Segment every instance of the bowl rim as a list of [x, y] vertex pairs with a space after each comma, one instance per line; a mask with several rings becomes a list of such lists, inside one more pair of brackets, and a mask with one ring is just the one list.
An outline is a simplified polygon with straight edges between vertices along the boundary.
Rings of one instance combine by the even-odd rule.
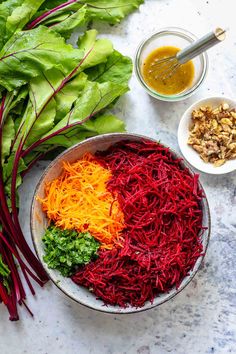
[[[182, 124], [184, 120], [189, 115], [190, 117], [191, 111], [192, 111], [198, 106], [199, 106], [205, 103], [204, 102], [216, 100], [221, 101], [225, 101], [235, 105], [236, 108], [236, 99], [227, 96], [219, 95], [217, 96], [208, 96], [204, 98], [202, 98], [190, 105], [184, 112], [181, 117], [179, 121], [177, 133], [177, 138], [179, 147], [182, 154], [185, 160], [192, 168], [196, 168], [197, 170], [202, 172], [208, 175], [212, 175], [218, 176], [227, 174], [236, 171], [236, 167], [234, 167], [224, 172], [224, 171], [220, 172], [220, 171], [217, 167], [214, 172], [209, 172], [203, 168], [199, 167], [194, 164], [192, 164], [189, 161], [190, 156], [183, 151], [183, 144], [184, 146], [188, 143], [181, 144], [183, 143], [180, 143], [181, 139], [182, 128]], [[210, 164], [210, 163], [206, 163], [206, 167], [212, 164]], [[227, 164], [227, 160], [225, 164]]]
[[167, 95], [161, 94], [149, 87], [144, 80], [141, 73], [139, 66], [139, 60], [142, 50], [147, 42], [148, 42], [157, 35], [161, 35], [169, 32], [177, 36], [181, 36], [187, 40], [192, 41], [199, 39], [193, 33], [180, 27], [163, 27], [153, 33], [147, 37], [144, 38], [139, 44], [136, 50], [134, 58], [134, 69], [136, 77], [141, 85], [146, 91], [149, 94], [153, 97], [162, 101], [171, 102], [175, 102], [183, 100], [189, 97], [194, 93], [195, 93], [205, 80], [206, 76], [208, 72], [209, 62], [207, 52], [202, 53], [200, 56], [202, 59], [202, 72], [200, 77], [196, 83], [191, 87], [185, 91], [179, 93], [174, 95]]
[[[146, 139], [158, 143], [157, 139], [134, 133], [108, 133], [92, 137], [85, 140], [74, 145], [60, 153], [56, 158], [51, 161], [42, 174], [35, 188], [31, 203], [30, 214], [30, 227], [31, 237], [34, 249], [38, 258], [49, 278], [57, 288], [61, 290], [64, 294], [77, 303], [93, 310], [108, 314], [123, 315], [132, 314], [145, 311], [159, 306], [173, 298], [183, 290], [193, 279], [199, 270], [206, 254], [209, 243], [211, 232], [211, 218], [208, 200], [204, 189], [201, 182], [198, 180], [199, 187], [202, 189], [204, 196], [204, 204], [208, 225], [207, 233], [205, 237], [205, 247], [204, 254], [198, 258], [191, 273], [183, 279], [178, 289], [174, 289], [174, 293], [170, 293], [164, 299], [157, 303], [146, 302], [144, 306], [140, 308], [130, 307], [124, 309], [120, 307], [114, 310], [116, 307], [112, 305], [104, 305], [104, 310], [96, 307], [78, 299], [70, 294], [57, 282], [52, 278], [48, 269], [41, 260], [36, 243], [36, 238], [34, 234], [35, 231], [33, 226], [35, 201], [37, 193], [44, 179], [48, 172], [54, 165], [58, 161], [66, 154], [74, 149], [79, 147], [89, 140], [96, 141], [106, 136], [118, 137], [122, 137], [122, 140], [128, 140], [129, 138]], [[169, 149], [169, 150], [174, 157], [181, 159], [181, 164], [189, 169], [191, 174], [195, 174], [195, 173], [190, 164], [174, 151], [166, 145], [161, 143], [161, 145]], [[106, 310], [111, 306], [111, 310]], [[183, 284], [184, 279], [186, 279], [185, 283]], [[95, 297], [95, 294], [90, 293]], [[158, 299], [158, 296], [154, 297]]]

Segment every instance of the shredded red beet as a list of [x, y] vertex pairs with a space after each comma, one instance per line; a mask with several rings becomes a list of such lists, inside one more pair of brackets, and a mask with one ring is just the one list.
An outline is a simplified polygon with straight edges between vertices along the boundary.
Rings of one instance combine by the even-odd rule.
[[202, 192], [198, 186], [198, 176], [181, 167], [180, 160], [175, 159], [168, 149], [157, 143], [144, 141], [138, 142], [124, 141], [114, 145], [106, 151], [97, 153], [96, 155], [101, 164], [111, 169], [113, 176], [108, 185], [109, 191], [118, 195], [118, 200], [125, 216], [125, 221], [127, 226], [123, 232], [124, 242], [121, 248], [117, 247], [110, 250], [101, 250], [97, 259], [80, 269], [72, 278], [74, 282], [88, 288], [105, 303], [125, 307], [129, 305], [136, 307], [142, 307], [147, 300], [152, 301], [157, 294], [167, 292], [174, 287], [178, 288], [181, 282], [194, 266], [203, 249], [201, 242], [202, 226], [202, 211], [201, 206]]

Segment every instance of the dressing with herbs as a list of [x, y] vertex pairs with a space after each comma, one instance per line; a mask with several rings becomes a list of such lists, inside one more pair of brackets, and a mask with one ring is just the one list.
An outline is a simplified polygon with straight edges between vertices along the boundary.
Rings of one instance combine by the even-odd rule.
[[[194, 78], [194, 65], [192, 61], [186, 63], [181, 65], [170, 77], [163, 77], [163, 67], [157, 66], [155, 70], [155, 65], [159, 59], [175, 56], [180, 49], [176, 47], [170, 46], [164, 46], [155, 49], [148, 55], [144, 61], [142, 68], [142, 75], [144, 80], [148, 86], [157, 92], [164, 95], [173, 95], [178, 94], [182, 92], [191, 86]], [[165, 71], [169, 69], [171, 64], [166, 64]]]

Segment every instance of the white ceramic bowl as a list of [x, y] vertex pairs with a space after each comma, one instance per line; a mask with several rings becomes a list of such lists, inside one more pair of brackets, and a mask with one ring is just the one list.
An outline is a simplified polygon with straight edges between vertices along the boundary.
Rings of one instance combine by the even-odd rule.
[[222, 103], [228, 103], [231, 108], [236, 108], [236, 100], [231, 99], [223, 96], [217, 97], [211, 97], [204, 99], [199, 100], [188, 108], [183, 115], [180, 121], [178, 129], [178, 141], [180, 149], [185, 159], [194, 167], [203, 172], [216, 175], [225, 174], [236, 170], [236, 159], [227, 161], [226, 163], [219, 167], [214, 167], [213, 164], [204, 162], [199, 155], [191, 146], [187, 144], [187, 142], [189, 135], [189, 127], [191, 123], [191, 115], [193, 110], [198, 108], [202, 106], [206, 106], [208, 105], [213, 107], [217, 107]]
[[[36, 188], [32, 202], [31, 215], [31, 231], [33, 243], [37, 254], [45, 269], [48, 275], [58, 288], [64, 292], [68, 296], [79, 303], [96, 310], [111, 313], [128, 313], [137, 312], [149, 309], [165, 302], [173, 297], [189, 284], [200, 267], [203, 257], [199, 257], [190, 275], [185, 277], [177, 290], [174, 288], [168, 293], [161, 294], [155, 298], [153, 303], [148, 302], [141, 308], [129, 307], [125, 309], [115, 306], [104, 306], [103, 301], [96, 299], [96, 296], [83, 287], [76, 285], [70, 278], [66, 278], [60, 275], [57, 271], [48, 268], [46, 263], [43, 260], [44, 250], [42, 238], [48, 225], [46, 215], [42, 210], [41, 205], [35, 196], [44, 197], [45, 183], [49, 182], [58, 177], [62, 171], [62, 161], [74, 162], [83, 156], [85, 152], [89, 152], [94, 153], [98, 150], [105, 150], [110, 146], [121, 140], [126, 140], [139, 141], [143, 139], [149, 140], [153, 142], [154, 140], [140, 135], [120, 133], [113, 134], [107, 134], [88, 139], [66, 150], [50, 163], [43, 174]], [[208, 203], [205, 197], [201, 203], [203, 214], [203, 225], [209, 228], [203, 232], [202, 236], [203, 252], [206, 253], [210, 235], [210, 215]], [[182, 165], [189, 168], [191, 173], [193, 172], [188, 164], [183, 162]], [[173, 157], [178, 158], [180, 157], [172, 151]], [[199, 181], [200, 188], [203, 188]]]

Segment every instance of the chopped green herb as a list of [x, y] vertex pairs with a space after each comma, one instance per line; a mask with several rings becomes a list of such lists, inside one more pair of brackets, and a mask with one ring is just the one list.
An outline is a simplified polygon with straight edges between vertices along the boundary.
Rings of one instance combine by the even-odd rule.
[[73, 274], [79, 266], [90, 262], [90, 260], [96, 256], [98, 249], [100, 245], [94, 238], [90, 233], [78, 233], [74, 230], [62, 230], [54, 225], [50, 225], [47, 230], [45, 234], [42, 239], [45, 246], [45, 254], [43, 259], [47, 264], [49, 268], [58, 270], [63, 276], [69, 276]]

